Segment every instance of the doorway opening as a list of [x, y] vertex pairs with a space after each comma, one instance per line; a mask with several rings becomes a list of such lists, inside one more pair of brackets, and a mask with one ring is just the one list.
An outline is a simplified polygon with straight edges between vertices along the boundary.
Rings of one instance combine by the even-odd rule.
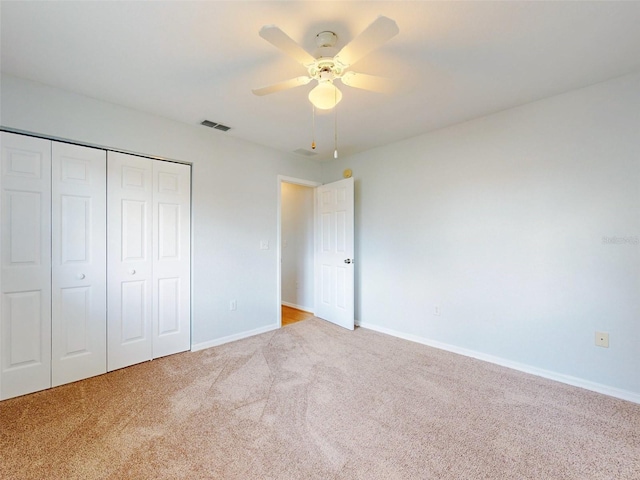
[[315, 257], [314, 252], [315, 224], [315, 188], [321, 183], [281, 176], [278, 179], [279, 194], [278, 217], [278, 296], [279, 326], [283, 326], [313, 317], [315, 312], [314, 269]]
[[282, 322], [282, 326], [285, 326], [315, 317], [313, 313], [282, 305], [281, 308]]

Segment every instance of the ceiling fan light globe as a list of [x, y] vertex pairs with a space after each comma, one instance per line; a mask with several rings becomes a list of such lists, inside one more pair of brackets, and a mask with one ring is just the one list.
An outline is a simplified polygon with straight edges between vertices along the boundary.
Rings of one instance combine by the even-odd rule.
[[320, 82], [315, 88], [311, 90], [308, 97], [310, 102], [317, 108], [323, 110], [328, 110], [333, 108], [342, 100], [342, 92], [330, 82]]

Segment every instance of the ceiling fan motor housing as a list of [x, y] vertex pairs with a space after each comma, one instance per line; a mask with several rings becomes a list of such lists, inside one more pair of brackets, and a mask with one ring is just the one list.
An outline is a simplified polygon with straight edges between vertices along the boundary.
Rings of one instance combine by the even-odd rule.
[[340, 78], [343, 73], [343, 68], [335, 62], [333, 57], [320, 57], [308, 68], [309, 76], [318, 81], [331, 81], [336, 78]]

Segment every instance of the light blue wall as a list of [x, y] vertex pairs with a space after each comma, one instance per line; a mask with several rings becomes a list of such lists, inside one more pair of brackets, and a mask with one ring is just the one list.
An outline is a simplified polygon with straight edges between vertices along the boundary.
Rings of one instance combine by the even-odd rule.
[[[372, 150], [324, 166], [324, 181], [338, 180], [344, 168], [352, 168], [356, 184], [356, 318], [364, 325], [511, 365], [557, 377], [568, 376], [574, 383], [622, 390], [621, 395], [640, 401], [640, 127], [640, 73], [540, 101]], [[593, 345], [596, 330], [610, 333], [610, 349]], [[618, 244], [603, 243], [603, 237], [621, 239]], [[436, 306], [441, 309], [440, 317], [433, 314]]]

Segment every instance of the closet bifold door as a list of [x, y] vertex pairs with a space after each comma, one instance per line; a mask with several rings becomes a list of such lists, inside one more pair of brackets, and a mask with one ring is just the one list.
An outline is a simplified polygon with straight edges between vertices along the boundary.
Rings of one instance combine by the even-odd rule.
[[109, 152], [107, 192], [108, 216], [108, 288], [108, 371], [156, 358], [188, 350], [191, 344], [190, 305], [190, 166], [118, 153]]
[[107, 370], [111, 371], [148, 360], [152, 358], [152, 223], [152, 159], [112, 152], [108, 152], [107, 173], [107, 306]]
[[1, 132], [0, 204], [1, 220], [0, 249], [0, 399], [10, 398], [48, 388], [51, 384], [51, 164], [51, 141]]
[[153, 254], [154, 258], [153, 269], [154, 286], [153, 291], [153, 359], [190, 349], [190, 191], [190, 166], [186, 165], [162, 161], [153, 161], [153, 168]]
[[53, 142], [52, 147], [52, 387], [101, 374], [106, 372], [106, 151], [87, 147]]

